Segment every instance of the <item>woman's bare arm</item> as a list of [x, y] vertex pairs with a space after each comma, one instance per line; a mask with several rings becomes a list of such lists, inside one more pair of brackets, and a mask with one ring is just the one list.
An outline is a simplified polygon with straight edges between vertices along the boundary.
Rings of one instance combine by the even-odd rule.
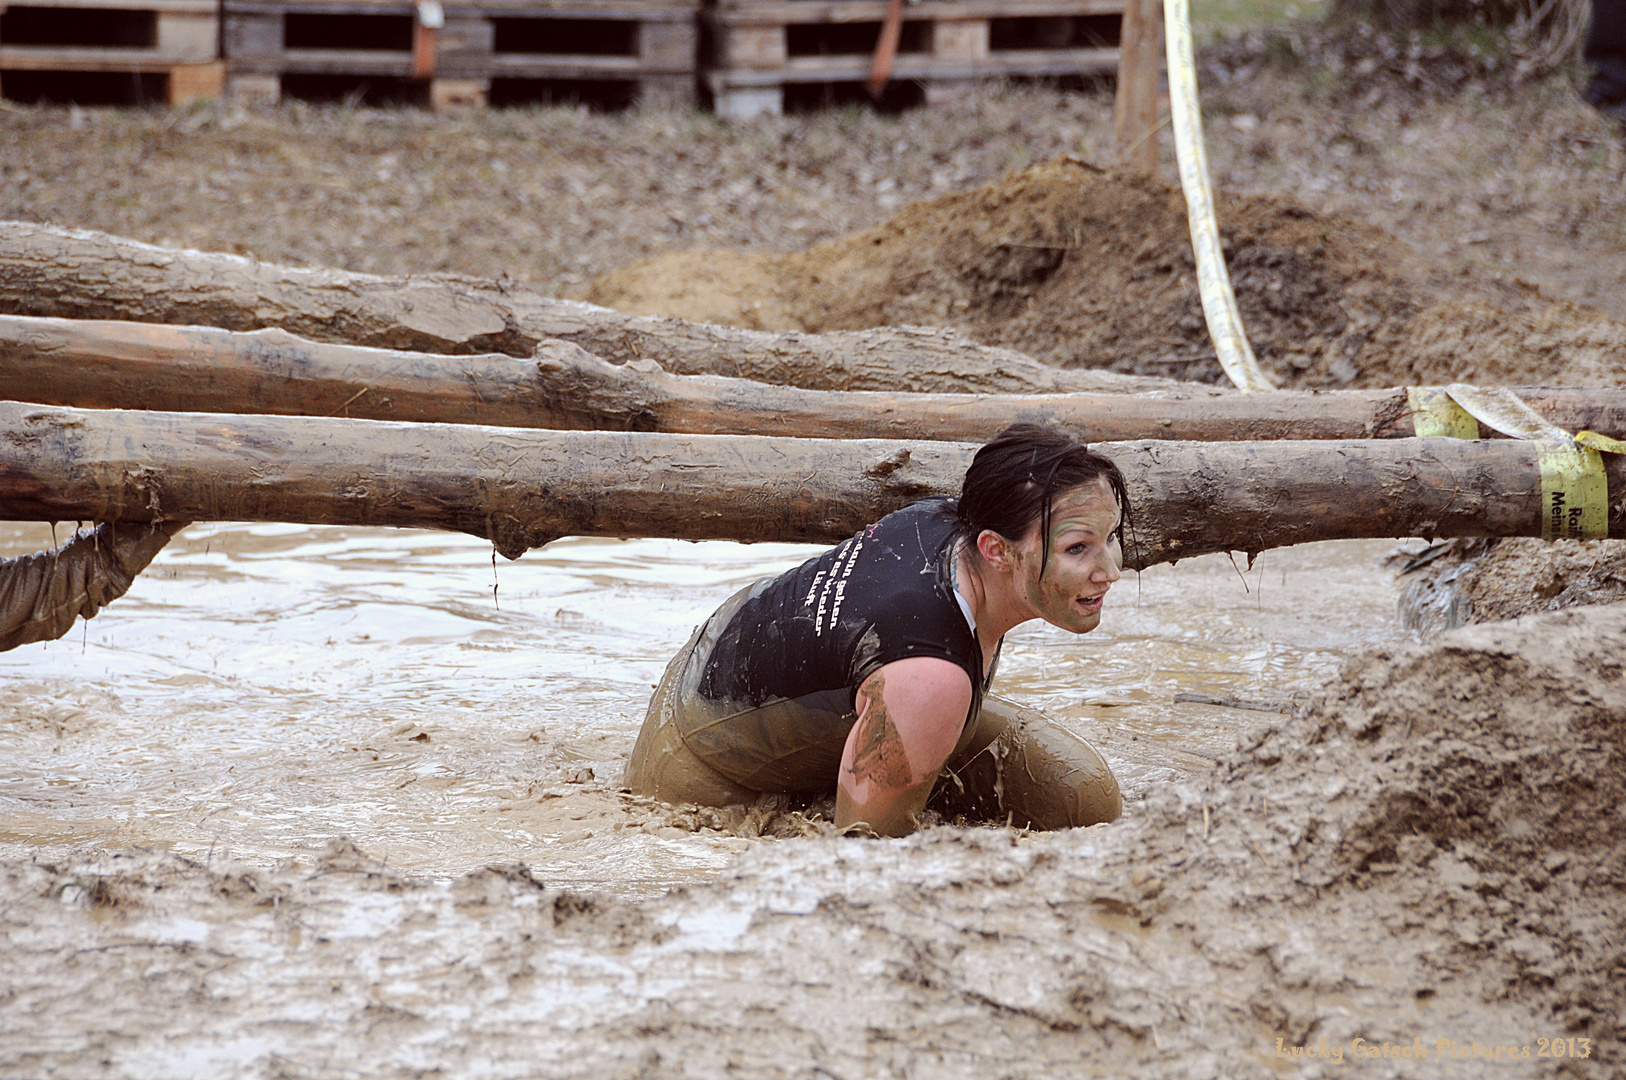
[[861, 822], [882, 836], [901, 836], [915, 830], [933, 785], [958, 740], [972, 703], [972, 683], [963, 668], [949, 661], [930, 657], [913, 657], [886, 664], [864, 681], [857, 696], [858, 717], [846, 742], [838, 780], [836, 825], [843, 829]]

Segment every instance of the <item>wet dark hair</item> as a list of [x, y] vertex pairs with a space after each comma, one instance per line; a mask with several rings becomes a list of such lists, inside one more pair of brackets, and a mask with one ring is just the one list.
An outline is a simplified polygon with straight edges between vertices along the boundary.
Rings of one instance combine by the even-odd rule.
[[1015, 541], [1023, 537], [1036, 521], [1040, 523], [1042, 546], [1041, 573], [1047, 564], [1050, 544], [1050, 516], [1055, 495], [1105, 478], [1116, 498], [1122, 515], [1114, 534], [1121, 542], [1131, 515], [1125, 480], [1114, 462], [1060, 431], [1035, 424], [1021, 422], [1007, 428], [978, 450], [965, 476], [958, 505], [958, 532], [972, 547], [984, 529]]

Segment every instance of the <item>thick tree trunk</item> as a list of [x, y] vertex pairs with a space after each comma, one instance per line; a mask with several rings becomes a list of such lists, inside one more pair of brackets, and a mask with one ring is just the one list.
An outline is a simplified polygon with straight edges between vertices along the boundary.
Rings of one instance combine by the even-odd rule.
[[[564, 535], [834, 542], [916, 498], [956, 492], [975, 447], [961, 443], [830, 440], [605, 432], [546, 432], [467, 425], [425, 425], [318, 418], [79, 410], [3, 402], [0, 410], [0, 518], [19, 520], [248, 520], [438, 528], [487, 537], [509, 558]], [[1132, 505], [1132, 567], [1228, 549], [1252, 552], [1313, 540], [1368, 537], [1541, 535], [1543, 508], [1536, 447], [1521, 441], [1422, 440], [1231, 443], [1138, 442], [1102, 445], [1127, 475]], [[1611, 490], [1626, 491], [1626, 459], [1607, 454]], [[1626, 506], [1610, 506], [1610, 536], [1626, 536]]]
[[1176, 386], [1171, 380], [1052, 368], [1013, 350], [979, 345], [952, 330], [889, 328], [822, 335], [752, 331], [669, 318], [634, 317], [591, 305], [545, 297], [507, 284], [447, 275], [390, 278], [336, 270], [283, 267], [233, 255], [167, 249], [101, 233], [20, 222], [0, 222], [0, 311], [16, 314], [216, 326], [236, 330], [278, 328], [316, 340], [455, 354], [493, 352], [527, 357], [543, 339], [563, 339], [617, 364], [647, 357], [672, 373], [722, 375], [810, 389], [953, 392], [1127, 392]]
[[[1231, 394], [1199, 387], [1148, 394], [985, 395], [812, 391], [715, 376], [673, 376], [645, 361], [613, 366], [566, 342], [545, 342], [531, 361], [496, 355], [457, 357], [308, 342], [278, 330], [241, 333], [211, 328], [0, 316], [0, 386], [11, 399], [66, 406], [325, 416], [562, 429], [632, 430], [706, 434], [762, 434], [820, 438], [906, 438], [982, 442], [1012, 422], [1029, 421], [1061, 425], [1088, 442], [1139, 439], [1223, 441], [1410, 437], [1414, 431], [1405, 390]], [[1529, 388], [1518, 391], [1537, 411], [1563, 428], [1626, 435], [1626, 388], [1591, 390]]]

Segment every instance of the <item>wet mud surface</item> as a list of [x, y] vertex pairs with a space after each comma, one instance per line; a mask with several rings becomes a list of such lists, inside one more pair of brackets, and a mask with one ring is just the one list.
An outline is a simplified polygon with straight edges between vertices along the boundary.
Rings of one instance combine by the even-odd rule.
[[[638, 898], [718, 872], [752, 836], [818, 833], [818, 817], [766, 806], [748, 815], [666, 809], [619, 792], [619, 778], [655, 681], [695, 625], [736, 588], [801, 561], [814, 547], [565, 540], [510, 563], [473, 538], [404, 530], [198, 525], [182, 531], [122, 600], [63, 639], [0, 654], [0, 735], [11, 762], [0, 785], [0, 855], [59, 858], [85, 848], [160, 847], [197, 860], [210, 854], [264, 866], [319, 852], [341, 835], [402, 872], [443, 877], [518, 859], [546, 869], [550, 881]], [[1031, 626], [1013, 635], [996, 688], [1086, 737], [1107, 756], [1129, 800], [1209, 766], [1258, 712], [1174, 699], [1182, 693], [1279, 705], [1321, 686], [1350, 651], [1405, 636], [1395, 616], [1392, 574], [1380, 565], [1391, 543], [1320, 544], [1264, 554], [1250, 571], [1220, 555], [1157, 568], [1119, 583], [1103, 628], [1082, 639]], [[5, 525], [6, 554], [50, 545], [45, 526]], [[1347, 604], [1348, 622], [1314, 622], [1329, 588]]]
[[501, 864], [439, 882], [392, 868], [346, 841], [266, 870], [213, 857], [85, 852], [6, 861], [0, 883], [7, 1071], [144, 1076], [329, 1076], [351, 1071], [581, 1076], [1057, 1076], [1339, 1076], [1354, 1067], [1381, 1076], [1613, 1076], [1618, 1068], [1623, 999], [1619, 934], [1626, 849], [1617, 839], [1626, 681], [1615, 644], [1626, 632], [1626, 606], [1579, 609], [1451, 632], [1428, 643], [1366, 653], [1298, 714], [1248, 729], [1213, 769], [1155, 789], [1119, 824], [1052, 835], [936, 828], [899, 842], [820, 837], [755, 846], [718, 879], [636, 904], [552, 885], [546, 866]]

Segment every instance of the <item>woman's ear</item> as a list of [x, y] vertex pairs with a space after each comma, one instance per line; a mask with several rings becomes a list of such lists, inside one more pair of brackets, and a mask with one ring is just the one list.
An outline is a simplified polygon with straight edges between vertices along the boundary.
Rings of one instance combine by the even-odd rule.
[[977, 549], [983, 560], [997, 570], [1005, 571], [1011, 568], [1015, 553], [1012, 546], [1004, 536], [992, 530], [984, 530], [978, 535], [976, 543]]

